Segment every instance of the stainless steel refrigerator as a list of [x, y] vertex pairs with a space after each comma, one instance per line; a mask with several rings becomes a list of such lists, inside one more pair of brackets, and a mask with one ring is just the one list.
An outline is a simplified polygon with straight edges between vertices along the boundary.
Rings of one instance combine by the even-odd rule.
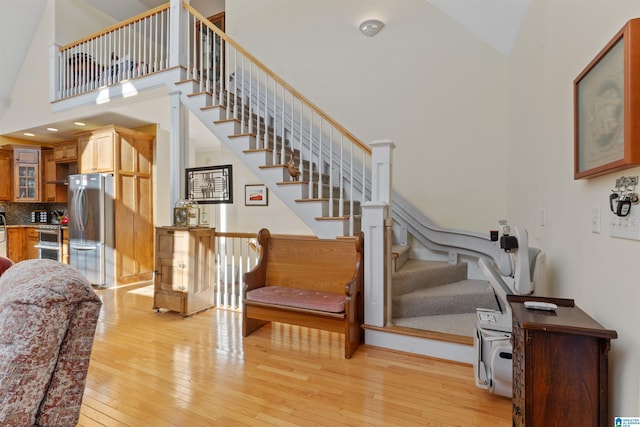
[[68, 209], [69, 261], [70, 265], [81, 271], [91, 284], [103, 287], [108, 287], [114, 285], [114, 175], [95, 173], [73, 175], [69, 176], [69, 204]]

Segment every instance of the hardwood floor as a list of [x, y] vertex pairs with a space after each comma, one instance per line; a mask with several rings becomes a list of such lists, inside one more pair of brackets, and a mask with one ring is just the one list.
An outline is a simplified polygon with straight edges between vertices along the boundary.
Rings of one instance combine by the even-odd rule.
[[351, 360], [344, 359], [343, 337], [339, 334], [279, 324], [269, 325], [242, 340], [240, 313], [212, 309], [185, 319], [176, 313], [152, 310], [151, 285], [137, 285], [97, 290], [104, 303], [96, 334], [79, 426], [234, 426], [238, 425], [311, 426], [478, 426], [497, 427], [510, 425], [511, 401], [476, 388], [471, 366], [365, 346], [361, 346]]

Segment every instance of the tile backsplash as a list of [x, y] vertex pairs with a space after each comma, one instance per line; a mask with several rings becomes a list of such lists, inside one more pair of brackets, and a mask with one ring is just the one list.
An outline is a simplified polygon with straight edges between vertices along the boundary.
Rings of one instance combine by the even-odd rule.
[[[0, 213], [4, 206], [6, 220], [8, 225], [22, 225], [31, 223], [31, 211], [44, 210], [50, 213], [50, 212], [56, 210], [62, 210], [66, 213], [68, 209], [66, 203], [18, 203], [6, 202], [4, 203], [0, 202]], [[52, 218], [52, 217], [51, 213], [48, 216], [50, 223]]]

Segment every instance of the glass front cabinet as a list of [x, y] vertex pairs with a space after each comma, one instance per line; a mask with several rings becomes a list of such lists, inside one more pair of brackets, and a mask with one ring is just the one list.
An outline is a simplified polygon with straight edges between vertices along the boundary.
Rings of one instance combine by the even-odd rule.
[[14, 200], [21, 202], [35, 202], [40, 201], [40, 149], [28, 149], [16, 148], [14, 151]]

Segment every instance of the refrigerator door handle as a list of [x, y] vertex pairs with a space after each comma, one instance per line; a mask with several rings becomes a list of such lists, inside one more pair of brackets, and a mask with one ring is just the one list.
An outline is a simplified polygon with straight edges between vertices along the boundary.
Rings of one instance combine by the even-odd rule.
[[73, 211], [75, 214], [72, 218], [78, 230], [82, 231], [86, 231], [87, 218], [88, 214], [87, 209], [88, 209], [88, 205], [86, 193], [86, 187], [82, 184], [74, 194], [72, 202], [73, 207]]
[[69, 245], [70, 249], [72, 249], [82, 251], [88, 251], [95, 250], [100, 246], [97, 244], [77, 243], [70, 242]]

